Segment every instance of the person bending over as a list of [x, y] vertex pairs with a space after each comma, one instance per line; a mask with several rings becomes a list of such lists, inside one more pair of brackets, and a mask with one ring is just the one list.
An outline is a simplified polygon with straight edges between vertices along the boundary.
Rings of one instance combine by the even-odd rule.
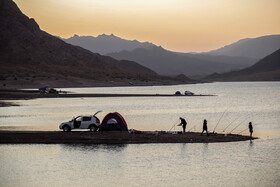
[[179, 120], [180, 118], [181, 122], [178, 126], [182, 126], [183, 130], [183, 133], [185, 133], [187, 123], [184, 118], [180, 117]]

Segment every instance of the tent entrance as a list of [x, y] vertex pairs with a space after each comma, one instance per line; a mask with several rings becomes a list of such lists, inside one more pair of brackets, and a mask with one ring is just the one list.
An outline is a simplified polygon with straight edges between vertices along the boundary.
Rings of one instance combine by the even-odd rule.
[[124, 119], [119, 113], [115, 112], [113, 113], [108, 113], [104, 118], [102, 121], [101, 125], [99, 129], [99, 131], [128, 131], [127, 125]]

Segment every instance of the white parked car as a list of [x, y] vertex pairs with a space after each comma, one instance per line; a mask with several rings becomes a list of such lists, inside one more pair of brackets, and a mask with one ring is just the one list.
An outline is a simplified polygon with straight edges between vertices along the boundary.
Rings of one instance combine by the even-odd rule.
[[60, 124], [59, 129], [64, 129], [62, 130], [68, 132], [71, 131], [73, 129], [89, 129], [91, 131], [96, 132], [100, 125], [100, 120], [95, 116], [98, 112], [96, 114], [92, 115], [90, 115], [78, 116], [74, 118], [68, 122], [64, 122]]
[[191, 96], [195, 94], [189, 91], [185, 91], [185, 95], [188, 95]]

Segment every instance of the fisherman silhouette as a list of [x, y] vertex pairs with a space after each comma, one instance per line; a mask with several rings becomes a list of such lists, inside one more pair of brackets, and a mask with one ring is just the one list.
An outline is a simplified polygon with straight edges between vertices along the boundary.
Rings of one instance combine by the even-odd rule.
[[182, 126], [183, 130], [183, 133], [185, 133], [187, 123], [184, 118], [180, 117], [179, 120], [180, 118], [181, 122], [178, 126]]
[[253, 127], [251, 122], [249, 122], [249, 126], [248, 126], [250, 134], [250, 139], [252, 139]]
[[208, 131], [207, 125], [207, 121], [208, 120], [204, 119], [203, 126], [203, 131], [201, 133], [201, 137], [204, 131], [206, 131], [207, 136], [209, 136]]

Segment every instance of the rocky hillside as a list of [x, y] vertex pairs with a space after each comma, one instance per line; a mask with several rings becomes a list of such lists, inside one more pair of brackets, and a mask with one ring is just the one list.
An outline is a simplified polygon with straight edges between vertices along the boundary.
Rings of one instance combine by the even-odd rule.
[[158, 78], [155, 72], [134, 62], [124, 60], [120, 61], [114, 59], [110, 57], [99, 55], [77, 46], [73, 46], [41, 30], [39, 26], [34, 19], [26, 17], [12, 0], [0, 0], [0, 23], [1, 27], [0, 32], [0, 71], [1, 75], [22, 75], [29, 74], [33, 75], [46, 74], [53, 75], [58, 77], [65, 76], [72, 76], [81, 78], [109, 80], [116, 78], [138, 78], [149, 77]]

